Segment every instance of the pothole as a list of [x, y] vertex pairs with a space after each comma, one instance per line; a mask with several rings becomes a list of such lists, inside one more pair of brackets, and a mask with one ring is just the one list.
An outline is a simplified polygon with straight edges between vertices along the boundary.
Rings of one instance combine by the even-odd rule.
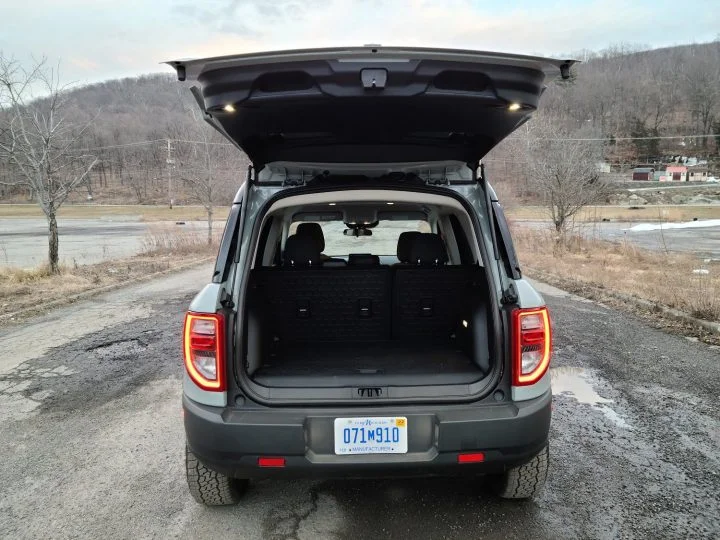
[[88, 352], [92, 352], [101, 359], [108, 359], [116, 357], [124, 357], [130, 355], [138, 354], [142, 352], [146, 349], [147, 345], [143, 342], [137, 339], [127, 339], [125, 340], [119, 340], [97, 345], [87, 349]]

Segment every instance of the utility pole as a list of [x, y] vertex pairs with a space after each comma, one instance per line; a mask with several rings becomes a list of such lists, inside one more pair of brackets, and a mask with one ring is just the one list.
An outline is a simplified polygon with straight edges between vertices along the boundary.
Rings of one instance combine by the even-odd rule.
[[171, 210], [173, 207], [173, 203], [172, 178], [172, 173], [171, 171], [174, 161], [172, 158], [172, 150], [171, 139], [167, 138], [167, 156], [166, 161], [167, 167], [168, 189], [169, 206]]

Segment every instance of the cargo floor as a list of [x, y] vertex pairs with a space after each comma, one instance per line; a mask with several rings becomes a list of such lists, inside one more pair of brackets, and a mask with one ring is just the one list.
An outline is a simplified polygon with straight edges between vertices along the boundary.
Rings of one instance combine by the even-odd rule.
[[389, 386], [410, 386], [472, 383], [482, 378], [483, 373], [464, 352], [455, 348], [452, 343], [440, 344], [391, 342], [374, 343], [330, 343], [296, 344], [271, 355], [253, 376], [254, 381], [261, 385], [273, 387], [330, 387], [368, 385]]

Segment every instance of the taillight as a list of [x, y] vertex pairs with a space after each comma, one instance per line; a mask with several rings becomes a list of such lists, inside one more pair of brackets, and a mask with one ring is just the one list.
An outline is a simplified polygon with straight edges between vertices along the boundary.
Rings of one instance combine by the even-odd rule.
[[547, 307], [542, 308], [518, 309], [512, 312], [513, 328], [513, 385], [518, 386], [531, 385], [540, 380], [547, 371], [549, 366], [551, 353], [551, 330], [549, 314]]
[[224, 318], [222, 314], [196, 314], [188, 311], [185, 319], [183, 337], [184, 363], [190, 377], [196, 385], [205, 390], [212, 391], [222, 391], [226, 390], [225, 370]]

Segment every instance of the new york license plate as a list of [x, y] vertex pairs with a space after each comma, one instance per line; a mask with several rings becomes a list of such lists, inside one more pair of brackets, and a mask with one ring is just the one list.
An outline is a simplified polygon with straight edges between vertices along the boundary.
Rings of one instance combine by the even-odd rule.
[[367, 454], [388, 454], [407, 453], [408, 449], [407, 440], [407, 417], [365, 417], [363, 418], [337, 418], [334, 422], [334, 443], [336, 455]]

